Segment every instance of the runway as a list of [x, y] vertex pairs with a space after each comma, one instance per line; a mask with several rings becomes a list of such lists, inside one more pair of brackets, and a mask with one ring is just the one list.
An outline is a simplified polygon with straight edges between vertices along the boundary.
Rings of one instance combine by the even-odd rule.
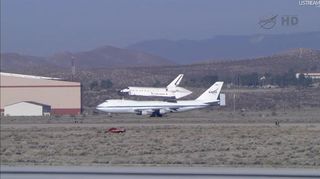
[[1, 166], [1, 179], [18, 179], [22, 178], [27, 179], [35, 179], [46, 178], [50, 179], [57, 178], [111, 178], [115, 179], [138, 178], [175, 178], [173, 179], [182, 178], [225, 178], [223, 179], [232, 178], [320, 178], [320, 170], [318, 169], [272, 168], [230, 168], [218, 167], [214, 168], [196, 167], [72, 167], [68, 166], [64, 167], [63, 166], [57, 167], [19, 167]]

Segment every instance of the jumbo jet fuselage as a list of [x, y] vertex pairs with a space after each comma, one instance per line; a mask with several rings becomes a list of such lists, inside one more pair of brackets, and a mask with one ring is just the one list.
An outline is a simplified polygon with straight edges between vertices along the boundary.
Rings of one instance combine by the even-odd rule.
[[103, 103], [97, 106], [97, 109], [105, 112], [112, 113], [126, 113], [147, 114], [152, 114], [155, 110], [159, 110], [159, 113], [162, 114], [170, 112], [180, 112], [190, 110], [203, 108], [208, 106], [219, 102], [219, 100], [213, 101], [209, 103], [203, 102], [204, 101], [190, 100], [181, 100], [176, 102], [156, 101], [143, 101], [129, 100], [113, 99], [111, 100], [107, 100]]

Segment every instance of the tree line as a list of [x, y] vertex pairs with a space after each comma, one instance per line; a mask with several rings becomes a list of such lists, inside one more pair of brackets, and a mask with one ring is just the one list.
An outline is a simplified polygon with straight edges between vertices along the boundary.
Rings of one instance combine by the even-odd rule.
[[93, 81], [91, 82], [89, 86], [90, 88], [90, 90], [95, 90], [108, 89], [113, 87], [113, 82], [109, 79], [105, 79], [107, 80]]
[[202, 86], [207, 86], [219, 80], [223, 81], [226, 83], [232, 84], [240, 86], [256, 87], [268, 85], [273, 85], [277, 86], [282, 87], [294, 86], [307, 87], [311, 86], [312, 82], [313, 82], [311, 78], [307, 78], [302, 74], [301, 73], [297, 79], [296, 74], [297, 73], [292, 70], [289, 70], [289, 71], [282, 74], [274, 74], [268, 73], [260, 74], [255, 72], [251, 73], [243, 74], [238, 74], [231, 76], [229, 76], [207, 75], [199, 78], [193, 78], [186, 81], [186, 86], [195, 86], [193, 87]]
[[[312, 79], [306, 77], [301, 73], [297, 79], [296, 75], [296, 71], [290, 70], [286, 72], [281, 74], [274, 74], [268, 73], [260, 74], [255, 72], [251, 73], [243, 74], [235, 74], [231, 76], [223, 75], [220, 76], [216, 75], [208, 75], [186, 79], [183, 83], [184, 86], [196, 87], [203, 86], [208, 86], [219, 80], [223, 81], [227, 84], [233, 84], [239, 86], [257, 87], [261, 86], [272, 85], [282, 87], [294, 86], [305, 87], [309, 87], [313, 83]], [[89, 89], [94, 90], [109, 89], [113, 87], [113, 82], [109, 79], [104, 79], [102, 80], [96, 80], [89, 83]], [[157, 79], [151, 86], [155, 87], [159, 87], [164, 85]]]

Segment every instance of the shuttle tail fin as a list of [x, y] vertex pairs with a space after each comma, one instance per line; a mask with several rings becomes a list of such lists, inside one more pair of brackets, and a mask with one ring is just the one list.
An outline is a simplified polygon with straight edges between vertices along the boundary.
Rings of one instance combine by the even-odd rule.
[[223, 82], [219, 81], [215, 83], [208, 89], [195, 100], [197, 100], [207, 102], [214, 102], [218, 101], [218, 98], [223, 85]]
[[167, 87], [168, 88], [174, 88], [178, 86], [182, 79], [184, 75], [183, 74], [179, 74]]

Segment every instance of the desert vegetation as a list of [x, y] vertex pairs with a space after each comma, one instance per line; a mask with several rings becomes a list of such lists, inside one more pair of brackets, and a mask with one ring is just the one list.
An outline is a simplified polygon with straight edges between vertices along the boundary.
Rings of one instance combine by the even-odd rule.
[[121, 123], [121, 127], [126, 127], [127, 132], [122, 134], [105, 133], [110, 124], [98, 124], [86, 125], [82, 124], [44, 125], [19, 127], [19, 125], [7, 127], [1, 125], [1, 163], [5, 165], [105, 165], [131, 165], [166, 166], [170, 165], [185, 166], [244, 166], [267, 167], [307, 167], [318, 168], [320, 164], [320, 127], [318, 123], [308, 124], [283, 124], [279, 127], [272, 124], [213, 124], [203, 123], [197, 124], [193, 123], [177, 124], [129, 124]]

